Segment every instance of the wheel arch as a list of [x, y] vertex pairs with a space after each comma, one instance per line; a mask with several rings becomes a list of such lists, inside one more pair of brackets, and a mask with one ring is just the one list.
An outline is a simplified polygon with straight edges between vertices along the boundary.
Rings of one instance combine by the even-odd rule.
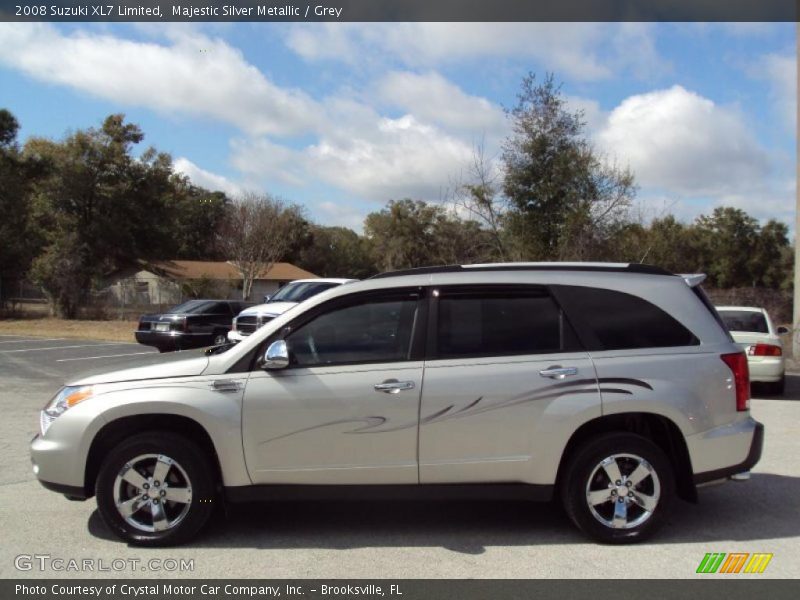
[[146, 414], [120, 417], [104, 425], [93, 439], [87, 457], [84, 476], [84, 488], [87, 498], [93, 496], [95, 484], [104, 458], [112, 448], [130, 436], [149, 431], [159, 431], [175, 433], [183, 435], [198, 444], [208, 455], [214, 468], [214, 476], [218, 486], [222, 486], [222, 472], [218, 454], [211, 437], [204, 427], [193, 419], [182, 415], [172, 414]]
[[632, 412], [600, 416], [584, 423], [571, 436], [562, 454], [558, 469], [555, 489], [559, 490], [563, 474], [572, 457], [585, 441], [600, 434], [617, 432], [634, 433], [646, 438], [656, 444], [666, 455], [674, 469], [677, 495], [688, 502], [697, 502], [697, 492], [693, 479], [693, 473], [690, 457], [685, 439], [677, 425], [667, 417], [653, 413], [639, 412]]

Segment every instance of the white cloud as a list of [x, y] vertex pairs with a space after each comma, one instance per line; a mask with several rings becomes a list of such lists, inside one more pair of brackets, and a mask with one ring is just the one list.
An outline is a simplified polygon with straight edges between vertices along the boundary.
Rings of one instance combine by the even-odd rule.
[[239, 140], [233, 145], [233, 165], [249, 175], [273, 178], [297, 185], [305, 181], [321, 181], [366, 200], [379, 202], [406, 197], [418, 199], [437, 200], [443, 195], [451, 177], [466, 166], [471, 159], [473, 150], [470, 142], [449, 134], [434, 126], [423, 123], [409, 114], [393, 120], [376, 114], [373, 120], [355, 129], [346, 126], [332, 127], [315, 142], [297, 150], [290, 149], [265, 139]]
[[266, 138], [239, 138], [232, 140], [231, 145], [232, 156], [230, 161], [234, 167], [252, 180], [275, 181], [295, 186], [302, 186], [307, 178], [302, 166], [303, 157], [302, 153], [272, 141]]
[[766, 80], [770, 85], [772, 99], [786, 124], [785, 129], [795, 132], [797, 117], [797, 83], [798, 77], [797, 58], [796, 54], [778, 54], [774, 53], [763, 56], [759, 62], [750, 71], [757, 79]]
[[237, 184], [222, 176], [203, 169], [198, 166], [188, 159], [183, 157], [174, 160], [173, 165], [174, 171], [182, 174], [188, 177], [194, 184], [212, 191], [220, 191], [224, 192], [230, 196], [236, 196], [241, 194], [242, 188]]
[[303, 91], [279, 88], [245, 60], [241, 52], [220, 40], [207, 37], [196, 31], [179, 28], [169, 30], [171, 41], [167, 44], [126, 40], [108, 35], [82, 32], [65, 35], [49, 24], [3, 23], [0, 27], [0, 63], [21, 71], [38, 80], [67, 86], [92, 95], [127, 105], [143, 106], [160, 112], [211, 117], [256, 134], [290, 134], [308, 131], [316, 127], [317, 104]]
[[371, 62], [379, 67], [388, 62], [418, 68], [460, 63], [477, 59], [512, 58], [538, 61], [546, 70], [555, 72], [562, 76], [585, 80], [597, 80], [611, 76], [615, 68], [633, 68], [636, 72], [651, 75], [667, 66], [654, 50], [652, 28], [646, 24], [565, 23], [314, 23], [293, 26], [287, 33], [287, 45], [303, 58], [312, 61], [328, 60], [362, 66]]
[[681, 195], [716, 196], [752, 188], [754, 183], [762, 181], [768, 176], [769, 163], [767, 154], [759, 145], [747, 127], [741, 114], [735, 109], [718, 105], [710, 100], [676, 85], [669, 89], [631, 96], [625, 100], [610, 113], [607, 124], [597, 135], [600, 147], [623, 164], [629, 164], [641, 186], [655, 186]]
[[484, 98], [466, 94], [463, 90], [436, 72], [430, 71], [424, 74], [394, 71], [379, 80], [376, 85], [380, 99], [387, 105], [400, 108], [423, 121], [440, 125], [453, 130], [496, 136], [505, 132], [506, 120], [503, 110], [497, 105]]
[[350, 205], [328, 201], [317, 203], [316, 207], [319, 213], [324, 217], [321, 224], [327, 226], [340, 226], [347, 227], [357, 232], [361, 233], [365, 215], [361, 210]]
[[410, 197], [424, 199], [439, 199], [448, 183], [446, 178], [468, 163], [472, 154], [472, 146], [467, 142], [447, 134], [434, 126], [423, 124], [410, 114], [397, 119], [381, 118], [367, 135], [346, 141], [323, 138], [308, 149], [309, 167], [327, 182], [373, 200], [385, 201], [391, 198]]
[[564, 94], [564, 99], [566, 103], [567, 110], [573, 112], [582, 110], [588, 134], [593, 134], [600, 130], [606, 123], [608, 115], [600, 106], [599, 102], [592, 99], [569, 95]]

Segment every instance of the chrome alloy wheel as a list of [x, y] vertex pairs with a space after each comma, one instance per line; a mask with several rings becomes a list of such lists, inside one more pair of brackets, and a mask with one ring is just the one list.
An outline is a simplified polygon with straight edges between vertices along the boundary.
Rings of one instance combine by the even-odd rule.
[[601, 524], [614, 529], [630, 529], [640, 526], [650, 518], [657, 507], [661, 493], [661, 487], [658, 475], [652, 465], [644, 459], [634, 454], [615, 454], [604, 459], [594, 468], [588, 480], [586, 488], [586, 499], [591, 513]]
[[132, 459], [123, 466], [115, 480], [113, 491], [116, 509], [126, 522], [140, 531], [149, 532], [156, 532], [168, 530], [178, 525], [190, 510], [192, 495], [191, 483], [184, 469], [175, 461], [167, 456], [159, 454], [143, 454]]

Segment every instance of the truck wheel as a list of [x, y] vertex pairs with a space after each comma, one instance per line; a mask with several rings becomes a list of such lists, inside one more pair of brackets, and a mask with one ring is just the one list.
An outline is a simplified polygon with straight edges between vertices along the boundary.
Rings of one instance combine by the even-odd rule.
[[147, 432], [129, 438], [111, 450], [102, 465], [96, 481], [95, 491], [99, 511], [105, 523], [118, 537], [131, 544], [143, 546], [161, 546], [179, 544], [188, 540], [198, 533], [209, 518], [214, 508], [215, 488], [214, 468], [206, 452], [188, 438], [169, 432]]
[[637, 435], [626, 433], [609, 433], [591, 439], [578, 449], [567, 465], [562, 480], [562, 499], [566, 512], [581, 531], [600, 542], [617, 544], [638, 542], [653, 534], [664, 521], [670, 509], [675, 489], [673, 468], [663, 451], [649, 440]]

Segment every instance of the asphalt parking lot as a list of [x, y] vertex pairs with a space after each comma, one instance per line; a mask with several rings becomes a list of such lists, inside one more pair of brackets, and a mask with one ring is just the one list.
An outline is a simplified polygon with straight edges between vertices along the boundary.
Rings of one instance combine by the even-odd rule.
[[148, 578], [159, 574], [142, 570], [150, 559], [193, 561], [191, 570], [167, 572], [170, 577], [345, 578], [488, 578], [585, 577], [589, 578], [714, 577], [694, 574], [700, 561], [707, 552], [767, 552], [775, 555], [762, 577], [800, 578], [800, 373], [788, 376], [786, 393], [782, 398], [753, 399], [752, 414], [766, 425], [765, 451], [749, 482], [728, 484], [703, 489], [698, 506], [678, 501], [670, 521], [651, 543], [625, 547], [598, 546], [583, 539], [557, 507], [520, 502], [376, 503], [279, 503], [239, 506], [188, 547], [147, 550], [129, 547], [110, 535], [97, 514], [94, 501], [72, 502], [42, 488], [31, 474], [27, 443], [38, 430], [38, 412], [64, 381], [83, 371], [114, 366], [155, 350], [140, 345], [70, 339], [0, 336], [0, 446], [3, 458], [0, 469], [0, 577], [108, 577], [115, 572], [65, 572], [51, 569], [20, 571], [14, 566], [19, 555], [101, 561], [108, 567], [114, 559], [127, 562], [119, 576]]

